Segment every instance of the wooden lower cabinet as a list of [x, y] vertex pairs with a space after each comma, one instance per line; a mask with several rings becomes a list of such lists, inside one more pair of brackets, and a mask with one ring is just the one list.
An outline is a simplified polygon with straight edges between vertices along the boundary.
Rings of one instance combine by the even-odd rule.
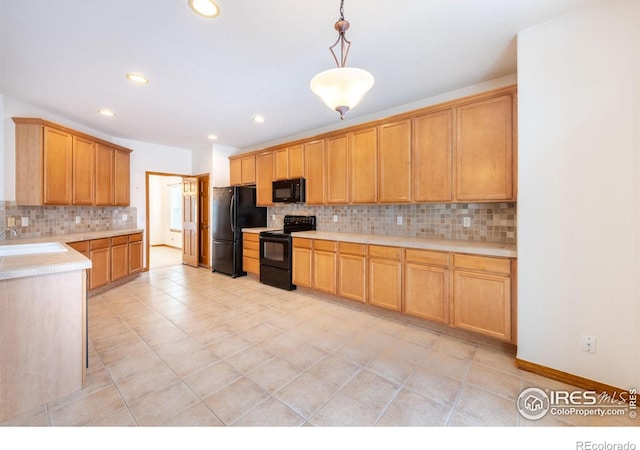
[[366, 245], [360, 244], [345, 243], [341, 242], [339, 245], [338, 270], [338, 295], [342, 297], [362, 302], [366, 302], [367, 272]]
[[515, 340], [512, 331], [511, 261], [507, 259], [483, 257], [464, 255], [455, 255], [454, 284], [453, 300], [454, 310], [453, 326], [511, 342]]
[[259, 246], [259, 235], [254, 233], [243, 233], [243, 271], [257, 275], [260, 273], [260, 261], [259, 259], [260, 255]]
[[336, 280], [337, 266], [336, 242], [330, 241], [314, 240], [313, 261], [312, 267], [313, 269], [313, 287], [320, 291], [332, 294], [337, 294], [337, 288]]
[[110, 281], [116, 281], [126, 277], [129, 275], [129, 267], [128, 236], [120, 236], [111, 238], [111, 277]]
[[103, 238], [89, 241], [90, 253], [90, 259], [93, 267], [89, 270], [89, 291], [107, 285], [110, 281], [111, 259], [110, 238]]
[[405, 250], [404, 312], [411, 315], [422, 318], [443, 323], [449, 323], [450, 319], [449, 309], [450, 297], [450, 278], [449, 273], [450, 257], [448, 253], [409, 248]]
[[369, 253], [368, 272], [369, 282], [368, 303], [385, 308], [398, 311], [402, 310], [402, 263], [401, 258], [402, 252], [402, 248], [369, 245]]
[[128, 251], [129, 259], [129, 273], [130, 275], [138, 273], [143, 270], [143, 244], [142, 233], [138, 233], [129, 235]]
[[293, 284], [303, 287], [312, 287], [312, 240], [301, 238], [294, 238], [293, 243], [292, 258], [293, 256], [292, 267], [292, 280]]

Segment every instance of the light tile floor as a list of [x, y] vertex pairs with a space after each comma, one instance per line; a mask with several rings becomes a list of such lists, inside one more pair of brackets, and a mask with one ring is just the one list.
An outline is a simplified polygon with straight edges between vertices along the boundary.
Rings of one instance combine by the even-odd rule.
[[512, 356], [477, 344], [460, 340], [409, 323], [311, 295], [272, 288], [247, 277], [234, 279], [204, 270], [178, 265], [145, 272], [140, 278], [89, 300], [90, 363], [85, 389], [0, 424], [6, 426], [438, 426], [532, 426], [637, 425], [626, 418], [547, 417], [535, 423], [520, 417], [514, 404], [521, 390], [527, 387], [570, 389], [574, 388], [515, 368]]

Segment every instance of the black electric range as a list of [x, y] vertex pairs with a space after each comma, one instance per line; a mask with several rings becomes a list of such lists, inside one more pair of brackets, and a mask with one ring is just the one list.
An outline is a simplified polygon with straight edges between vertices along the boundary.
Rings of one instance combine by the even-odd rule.
[[259, 237], [260, 243], [260, 281], [265, 284], [287, 290], [292, 290], [296, 288], [292, 281], [292, 243], [291, 232], [311, 231], [316, 229], [316, 216], [285, 215], [283, 229], [279, 230], [273, 230], [261, 232]]

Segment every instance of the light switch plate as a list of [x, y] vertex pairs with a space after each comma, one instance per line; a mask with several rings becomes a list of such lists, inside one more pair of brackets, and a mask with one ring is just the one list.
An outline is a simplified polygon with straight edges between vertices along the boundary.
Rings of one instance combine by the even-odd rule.
[[122, 221], [126, 221], [128, 220], [128, 216], [127, 214], [123, 214], [122, 217]]
[[13, 217], [8, 217], [7, 220], [7, 227], [15, 227], [15, 218]]
[[26, 227], [29, 226], [29, 217], [21, 217], [21, 225], [22, 227]]

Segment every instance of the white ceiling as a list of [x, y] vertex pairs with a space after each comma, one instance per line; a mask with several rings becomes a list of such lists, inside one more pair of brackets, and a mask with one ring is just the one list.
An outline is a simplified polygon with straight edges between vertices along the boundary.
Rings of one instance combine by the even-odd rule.
[[[330, 126], [339, 121], [338, 113], [331, 111], [309, 90], [309, 81], [317, 73], [335, 66], [328, 49], [338, 36], [332, 26], [339, 16], [339, 0], [218, 0], [222, 12], [217, 19], [205, 19], [192, 13], [185, 0], [0, 0], [0, 92], [112, 136], [188, 149], [210, 148], [208, 133], [219, 135], [217, 143], [242, 149], [314, 129]], [[516, 72], [516, 32], [599, 2], [603, 0], [345, 0], [345, 18], [352, 23], [347, 38], [353, 42], [347, 65], [366, 69], [375, 76], [375, 86], [347, 117], [353, 119]], [[151, 80], [147, 86], [134, 85], [124, 78], [127, 72], [141, 72]], [[108, 119], [96, 113], [99, 108], [113, 109], [117, 116]], [[259, 125], [251, 121], [255, 114], [265, 115], [266, 123]]]

